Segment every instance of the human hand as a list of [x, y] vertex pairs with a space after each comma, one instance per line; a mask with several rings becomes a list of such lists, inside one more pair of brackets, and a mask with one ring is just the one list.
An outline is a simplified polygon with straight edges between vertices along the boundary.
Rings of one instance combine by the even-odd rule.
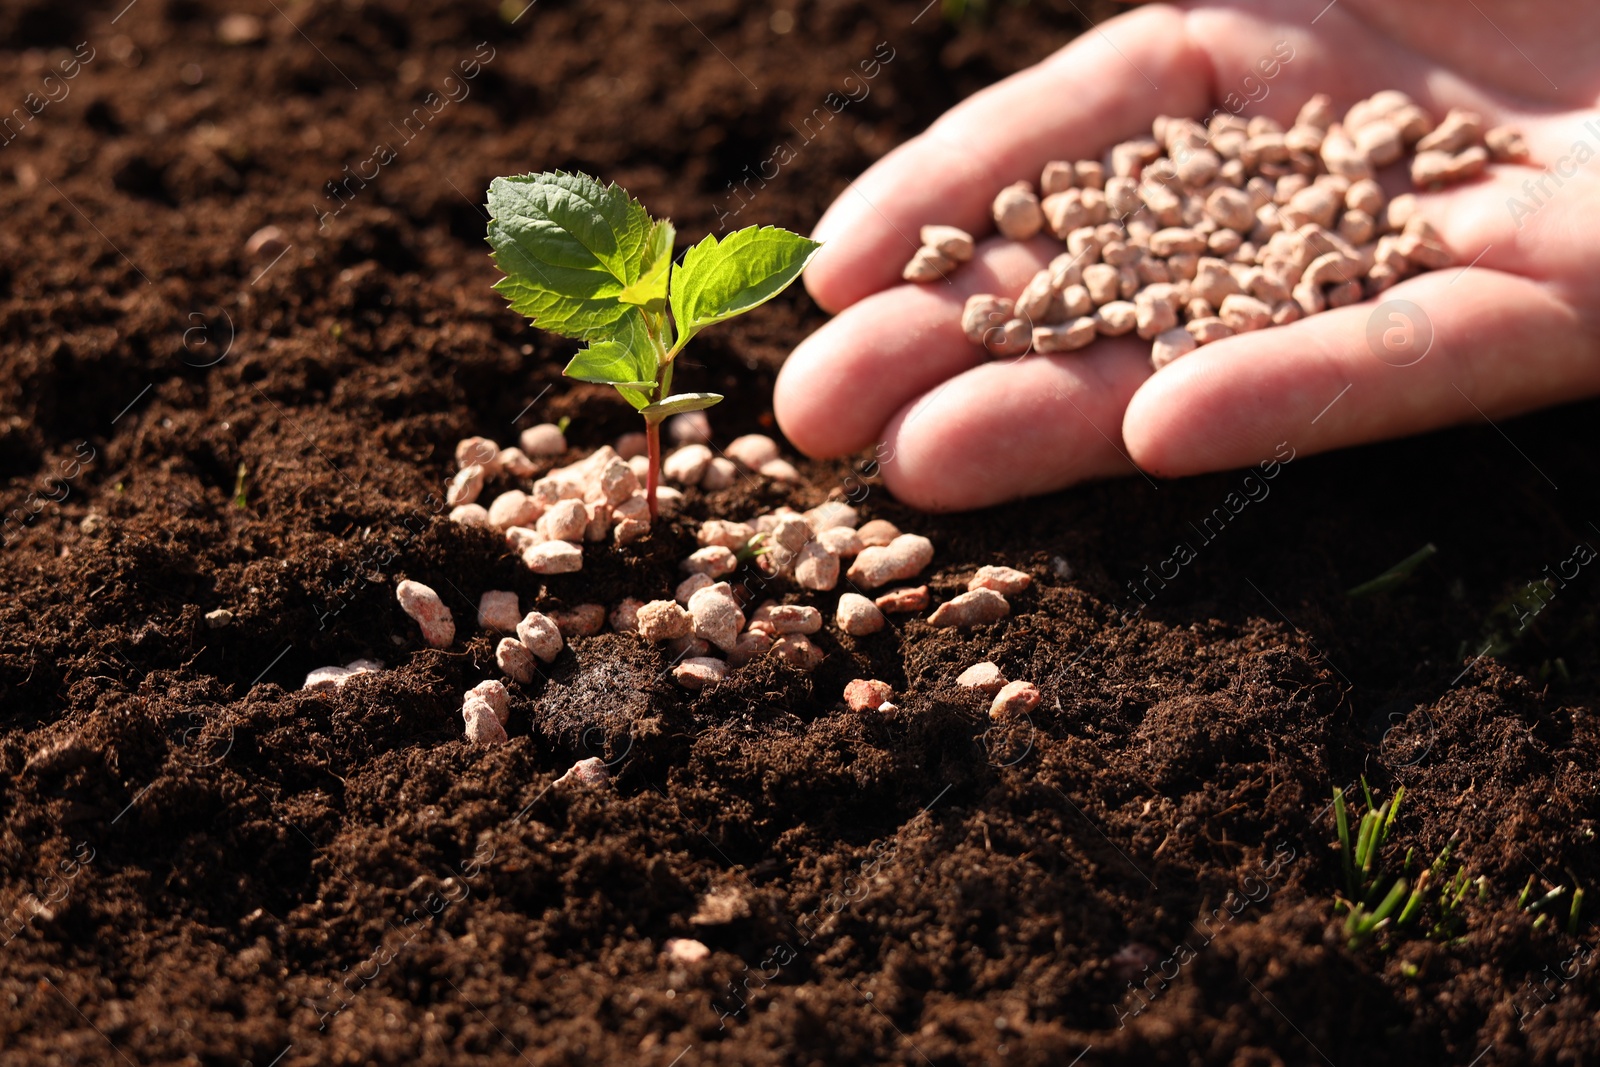
[[[814, 299], [838, 315], [795, 349], [778, 378], [774, 403], [779, 424], [796, 447], [815, 456], [842, 456], [876, 443], [887, 488], [907, 503], [934, 511], [978, 507], [1140, 469], [1166, 478], [1243, 466], [1267, 459], [1286, 440], [1300, 455], [1524, 412], [1600, 392], [1600, 71], [1586, 51], [1600, 36], [1600, 7], [1580, 2], [1337, 0], [1321, 11], [1299, 0], [1142, 7], [1090, 30], [1049, 59], [970, 98], [868, 170], [827, 210], [814, 235], [827, 242], [805, 277]], [[900, 285], [899, 274], [924, 223], [951, 223], [978, 234], [993, 230], [988, 207], [1001, 186], [1038, 176], [1047, 160], [1097, 158], [1113, 144], [1148, 133], [1157, 114], [1202, 117], [1262, 81], [1256, 65], [1285, 41], [1294, 51], [1245, 115], [1266, 114], [1286, 124], [1317, 91], [1333, 96], [1336, 113], [1383, 88], [1401, 89], [1438, 118], [1457, 105], [1521, 130], [1532, 154], [1528, 166], [1492, 164], [1485, 179], [1420, 197], [1420, 213], [1437, 227], [1462, 266], [1412, 277], [1367, 302], [1217, 342], [1152, 373], [1148, 341], [1103, 337], [1082, 352], [990, 362], [958, 327], [963, 301], [973, 293], [1015, 294], [1062, 247], [1045, 237], [1021, 243], [991, 237], [944, 285]], [[1391, 354], [1368, 338], [1372, 321], [1415, 327], [1411, 350]], [[1407, 183], [1383, 175], [1391, 196]]]

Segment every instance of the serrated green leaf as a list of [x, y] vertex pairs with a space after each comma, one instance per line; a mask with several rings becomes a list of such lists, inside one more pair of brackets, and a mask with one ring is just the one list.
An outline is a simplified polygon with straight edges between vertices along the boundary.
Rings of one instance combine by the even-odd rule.
[[675, 395], [641, 409], [641, 413], [647, 416], [661, 417], [707, 409], [724, 399], [723, 395], [711, 393], [685, 393]]
[[640, 305], [651, 311], [659, 311], [666, 301], [675, 235], [675, 229], [670, 220], [658, 220], [653, 223], [650, 235], [644, 249], [639, 279], [624, 289], [618, 298], [625, 303]]
[[655, 229], [643, 207], [616, 184], [604, 186], [588, 175], [552, 172], [496, 178], [490, 185], [488, 237], [495, 263], [507, 275], [493, 287], [504, 295], [512, 307], [546, 330], [584, 340], [606, 340], [632, 306], [621, 301], [621, 294], [640, 279]]
[[775, 297], [797, 278], [821, 244], [777, 227], [751, 227], [735, 232], [720, 242], [712, 234], [686, 252], [682, 263], [673, 267], [670, 283], [670, 303], [681, 339], [685, 339], [704, 327], [737, 316]]

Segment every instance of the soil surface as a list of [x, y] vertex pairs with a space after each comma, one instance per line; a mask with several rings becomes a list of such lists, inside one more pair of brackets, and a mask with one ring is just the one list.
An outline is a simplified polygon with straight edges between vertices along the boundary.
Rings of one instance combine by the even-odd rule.
[[[854, 464], [801, 462], [802, 488], [757, 481], [688, 499], [683, 520], [629, 550], [593, 550], [583, 573], [538, 581], [488, 534], [448, 523], [439, 504], [456, 440], [569, 416], [572, 459], [634, 427], [622, 402], [557, 375], [572, 346], [532, 331], [494, 295], [480, 203], [491, 176], [563, 166], [620, 181], [691, 243], [723, 221], [807, 228], [854, 174], [965, 95], [1044, 56], [1105, 11], [1073, 0], [993, 5], [990, 15], [953, 24], [921, 1], [431, 2], [298, 0], [16, 1], [0, 12], [0, 109], [25, 108], [0, 151], [0, 590], [0, 1064], [1308, 1064], [1557, 1064], [1600, 1060], [1593, 902], [1571, 920], [1572, 887], [1600, 884], [1597, 571], [1596, 403], [1248, 472], [1157, 484], [1136, 476], [980, 514], [932, 519], [902, 509]], [[666, 595], [696, 520], [832, 496], [933, 539], [935, 596], [952, 596], [980, 564], [1005, 563], [1035, 575], [1007, 621], [959, 634], [913, 619], [859, 641], [824, 632], [825, 663], [809, 676], [765, 662], [698, 696], [673, 686], [660, 651], [616, 633], [581, 639], [532, 685], [515, 688], [509, 745], [480, 749], [462, 741], [461, 692], [494, 672], [491, 639], [470, 624], [479, 592], [511, 587], [531, 606]], [[1419, 915], [1351, 948], [1334, 897], [1346, 890], [1330, 796], [1364, 776], [1380, 799], [1407, 790], [1380, 867], [1455, 848]], [[824, 317], [799, 290], [698, 342], [679, 384], [730, 394], [712, 414], [717, 440], [771, 427], [769, 386], [788, 348]], [[953, 684], [962, 668], [987, 658], [1045, 693], [1030, 721], [990, 730], [984, 701]], [[437, 586], [463, 623], [455, 648], [428, 651], [392, 592], [402, 577]], [[839, 698], [855, 676], [892, 683], [900, 716], [853, 715]], [[298, 690], [307, 670], [364, 656], [388, 665], [332, 693]], [[609, 788], [550, 788], [576, 759], [608, 760]], [[1347, 592], [1431, 543], [1438, 550], [1387, 589]], [[1459, 867], [1474, 881], [1451, 917], [1435, 892]], [[675, 965], [662, 950], [671, 937], [703, 940], [708, 959]], [[253, 255], [246, 239], [271, 223], [289, 247]], [[786, 143], [794, 155], [765, 185], [747, 180]]]

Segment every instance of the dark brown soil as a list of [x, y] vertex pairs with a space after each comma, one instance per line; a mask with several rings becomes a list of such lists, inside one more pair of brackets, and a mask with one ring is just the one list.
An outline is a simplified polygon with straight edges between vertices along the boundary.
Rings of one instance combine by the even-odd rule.
[[[0, 501], [6, 508], [0, 591], [0, 1064], [718, 1064], [1573, 1064], [1600, 1060], [1592, 902], [1566, 934], [1571, 887], [1600, 883], [1597, 568], [1566, 563], [1580, 544], [1600, 545], [1595, 404], [1287, 465], [1262, 499], [1200, 533], [1243, 474], [1156, 485], [1138, 477], [963, 518], [914, 516], [840, 463], [802, 463], [808, 485], [689, 496], [691, 517], [846, 493], [936, 542], [935, 593], [954, 593], [977, 564], [1008, 562], [1037, 576], [1008, 621], [965, 635], [911, 622], [868, 640], [824, 639], [828, 661], [810, 677], [764, 664], [699, 697], [670, 685], [657, 652], [614, 634], [583, 640], [515, 699], [509, 746], [475, 749], [461, 740], [460, 693], [493, 671], [490, 639], [469, 627], [451, 652], [426, 651], [392, 596], [404, 576], [437, 585], [465, 623], [479, 591], [500, 586], [553, 605], [665, 592], [687, 534], [680, 527], [542, 586], [486, 535], [448, 524], [437, 501], [456, 439], [567, 415], [580, 450], [632, 427], [621, 403], [556, 376], [568, 346], [529, 330], [493, 295], [479, 203], [492, 175], [567, 166], [618, 179], [694, 241], [742, 202], [731, 193], [834, 91], [884, 41], [895, 57], [733, 220], [807, 227], [850, 177], [965, 94], [1043, 56], [1103, 11], [1068, 0], [996, 5], [991, 19], [953, 27], [920, 0], [536, 4], [240, 1], [266, 31], [258, 44], [219, 44], [225, 0], [16, 1], [0, 12], [0, 111], [56, 95], [0, 153]], [[1458, 929], [1428, 937], [1437, 909], [1352, 951], [1333, 906], [1343, 881], [1328, 798], [1364, 775], [1382, 797], [1407, 787], [1388, 863], [1445, 845], [1480, 883]], [[704, 339], [683, 384], [725, 390], [718, 437], [770, 427], [769, 384], [787, 349], [822, 317], [800, 291]], [[953, 677], [981, 658], [1040, 684], [1046, 699], [1030, 723], [997, 731]], [[846, 713], [839, 694], [858, 675], [892, 682], [904, 714], [890, 722]], [[297, 691], [306, 670], [370, 655], [391, 667], [332, 694]], [[1345, 593], [1430, 542], [1439, 551], [1395, 589], [1353, 599]], [[548, 789], [577, 757], [611, 760], [612, 789]], [[1544, 606], [1520, 632], [1507, 601], [1550, 568]], [[245, 253], [248, 235], [275, 222], [293, 245], [275, 264]], [[666, 938], [693, 936], [713, 949], [707, 962], [674, 969], [661, 954]], [[1517, 904], [1530, 875], [1534, 894], [1569, 887], [1543, 926]], [[1182, 541], [1197, 557], [1164, 584], [1147, 580]]]

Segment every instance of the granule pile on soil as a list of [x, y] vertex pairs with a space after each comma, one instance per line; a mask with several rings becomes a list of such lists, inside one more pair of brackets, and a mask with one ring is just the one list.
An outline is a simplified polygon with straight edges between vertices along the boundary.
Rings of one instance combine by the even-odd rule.
[[[951, 23], [921, 0], [738, 7], [721, 1], [480, 3], [147, 0], [83, 6], [27, 0], [0, 12], [0, 109], [25, 108], [0, 152], [0, 440], [0, 1064], [1025, 1064], [1576, 1063], [1600, 1058], [1592, 902], [1569, 924], [1571, 889], [1595, 890], [1600, 632], [1595, 606], [1597, 405], [1160, 486], [1137, 476], [969, 516], [912, 514], [874, 483], [871, 462], [804, 462], [796, 485], [753, 476], [687, 501], [635, 545], [595, 549], [580, 574], [534, 576], [490, 532], [449, 523], [443, 498], [455, 441], [568, 418], [568, 462], [638, 426], [611, 391], [559, 379], [572, 346], [525, 327], [493, 291], [480, 203], [492, 176], [563, 167], [613, 179], [678, 225], [681, 247], [716, 229], [764, 222], [804, 232], [854, 175], [968, 93], [1044, 57], [1108, 7], [1042, 0]], [[495, 672], [495, 636], [473, 625], [479, 594], [495, 588], [551, 608], [671, 597], [699, 521], [813, 506], [834, 495], [934, 542], [933, 602], [959, 595], [981, 565], [1031, 574], [1005, 620], [970, 630], [933, 629], [922, 614], [857, 638], [825, 626], [814, 672], [763, 658], [698, 693], [675, 686], [661, 652], [626, 633], [580, 638], [512, 696], [508, 743], [481, 748], [462, 739], [461, 694]], [[1380, 800], [1407, 789], [1384, 862], [1451, 852], [1475, 882], [1458, 923], [1429, 936], [1439, 909], [1352, 949], [1333, 899], [1346, 888], [1329, 798], [1365, 778]], [[698, 341], [678, 386], [728, 394], [711, 416], [715, 444], [771, 428], [770, 383], [787, 350], [824, 319], [799, 289]], [[394, 597], [403, 578], [438, 589], [461, 626], [452, 648], [428, 649]], [[955, 681], [985, 660], [1043, 696], [1027, 715], [991, 723], [991, 693]], [[889, 685], [896, 713], [847, 710], [843, 689], [858, 677]], [[308, 670], [365, 659], [384, 667], [302, 692]], [[1347, 594], [1428, 544], [1437, 550], [1377, 592]], [[610, 782], [552, 784], [578, 761], [598, 758]], [[1566, 887], [1544, 912], [1518, 907], [1531, 876], [1533, 898]]]

